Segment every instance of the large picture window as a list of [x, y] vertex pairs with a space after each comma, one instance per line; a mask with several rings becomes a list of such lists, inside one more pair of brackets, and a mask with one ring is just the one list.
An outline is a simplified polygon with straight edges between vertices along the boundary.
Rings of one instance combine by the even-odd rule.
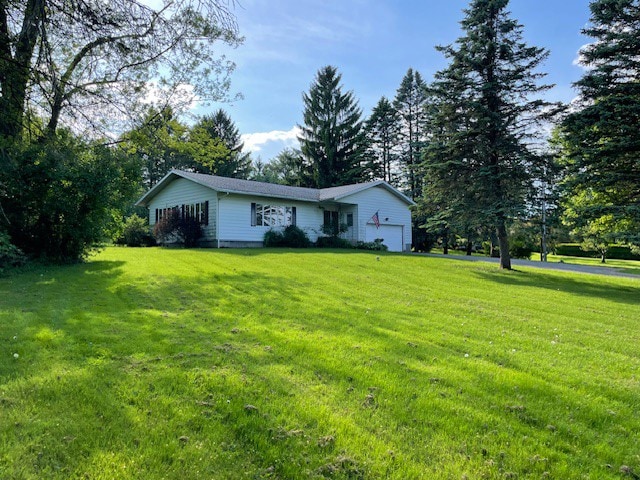
[[271, 227], [296, 225], [296, 207], [288, 206], [274, 205], [255, 203], [251, 203], [251, 226], [264, 226]]
[[155, 209], [155, 223], [159, 222], [164, 218], [172, 211], [177, 212], [181, 218], [194, 219], [203, 225], [208, 225], [209, 209], [209, 201], [190, 204], [185, 204], [169, 208], [161, 208]]

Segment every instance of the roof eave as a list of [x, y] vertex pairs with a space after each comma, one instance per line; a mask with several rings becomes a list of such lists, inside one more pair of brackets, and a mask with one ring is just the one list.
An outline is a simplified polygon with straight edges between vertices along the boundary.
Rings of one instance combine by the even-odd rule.
[[150, 200], [157, 195], [162, 188], [164, 188], [164, 185], [170, 181], [169, 178], [173, 176], [178, 177], [183, 177], [177, 171], [171, 170], [159, 181], [138, 200], [133, 204], [136, 206], [142, 206], [147, 207]]
[[416, 202], [411, 199], [403, 194], [383, 180], [379, 180], [368, 184], [363, 184], [362, 188], [351, 191], [351, 192], [333, 197], [332, 200], [337, 200], [348, 197], [361, 192], [367, 189], [372, 188], [377, 186], [381, 186], [391, 193], [399, 198], [409, 205], [413, 206], [417, 205]]
[[303, 202], [314, 203], [318, 203], [321, 201], [318, 199], [312, 199], [300, 197], [291, 196], [287, 195], [281, 195], [265, 193], [255, 192], [250, 192], [227, 189], [215, 190], [221, 193], [225, 193], [230, 194], [250, 196], [271, 198], [284, 199]]

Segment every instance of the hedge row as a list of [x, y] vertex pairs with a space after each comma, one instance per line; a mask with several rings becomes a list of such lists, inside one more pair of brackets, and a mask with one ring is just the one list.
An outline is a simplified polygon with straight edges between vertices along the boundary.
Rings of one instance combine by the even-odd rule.
[[[580, 244], [558, 244], [555, 249], [555, 253], [558, 255], [581, 257], [600, 257], [599, 253], [595, 251], [586, 251], [581, 249]], [[613, 259], [632, 260], [640, 260], [640, 255], [632, 253], [630, 247], [621, 245], [614, 245], [609, 247], [607, 254], [607, 258]]]

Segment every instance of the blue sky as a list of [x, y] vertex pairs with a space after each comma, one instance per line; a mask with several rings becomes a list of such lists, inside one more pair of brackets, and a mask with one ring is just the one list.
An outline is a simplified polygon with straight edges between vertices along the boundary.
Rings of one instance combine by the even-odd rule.
[[[232, 93], [240, 92], [245, 99], [228, 104], [214, 105], [195, 113], [203, 113], [220, 107], [226, 109], [243, 135], [247, 149], [266, 161], [276, 155], [282, 148], [296, 144], [294, 127], [302, 121], [302, 93], [308, 90], [318, 69], [326, 65], [335, 65], [342, 75], [343, 88], [354, 92], [365, 118], [382, 95], [393, 98], [402, 78], [410, 67], [420, 72], [426, 81], [430, 81], [434, 73], [447, 65], [446, 59], [433, 47], [454, 42], [460, 35], [459, 23], [469, 2], [461, 0], [241, 0], [234, 9], [241, 34], [245, 37], [244, 45], [224, 53], [238, 66], [232, 77]], [[529, 44], [550, 49], [550, 55], [542, 70], [548, 73], [547, 83], [557, 84], [547, 95], [549, 99], [568, 102], [576, 95], [570, 84], [580, 78], [583, 69], [575, 64], [579, 48], [589, 40], [579, 33], [589, 19], [588, 0], [511, 0], [509, 7], [513, 17], [524, 25], [524, 38]]]

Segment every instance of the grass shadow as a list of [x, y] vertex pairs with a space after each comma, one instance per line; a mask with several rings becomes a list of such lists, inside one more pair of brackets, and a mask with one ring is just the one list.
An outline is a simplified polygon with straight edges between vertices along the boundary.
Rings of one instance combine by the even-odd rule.
[[581, 275], [579, 279], [575, 274], [571, 276], [562, 274], [544, 273], [539, 270], [535, 271], [514, 269], [510, 271], [497, 271], [477, 270], [473, 272], [474, 276], [484, 281], [511, 286], [537, 288], [563, 292], [586, 297], [595, 297], [620, 303], [640, 306], [640, 288], [633, 286], [610, 285], [602, 282], [602, 277]]

